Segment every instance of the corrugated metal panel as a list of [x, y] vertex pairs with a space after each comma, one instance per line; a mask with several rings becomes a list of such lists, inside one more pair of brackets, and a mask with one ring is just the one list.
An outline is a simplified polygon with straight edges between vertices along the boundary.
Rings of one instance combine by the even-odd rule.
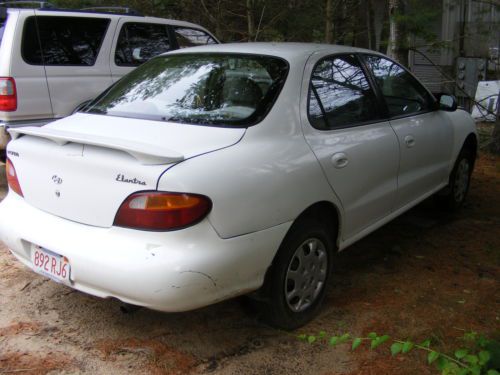
[[[426, 55], [434, 64], [439, 65], [441, 60], [441, 51], [435, 49], [431, 50], [426, 48], [419, 48], [419, 52], [420, 51]], [[432, 66], [431, 62], [418, 53], [416, 53], [414, 57], [414, 59], [413, 63], [416, 65], [430, 65]]]
[[437, 69], [430, 65], [414, 65], [412, 71], [425, 86], [433, 93], [437, 93], [442, 91], [442, 83], [443, 79]]

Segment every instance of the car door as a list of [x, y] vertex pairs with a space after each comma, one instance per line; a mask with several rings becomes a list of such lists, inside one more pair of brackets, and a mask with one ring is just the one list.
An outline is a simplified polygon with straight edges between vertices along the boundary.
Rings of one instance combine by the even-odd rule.
[[151, 58], [165, 52], [175, 49], [175, 42], [173, 42], [169, 30], [169, 26], [165, 23], [138, 22], [136, 18], [125, 17], [120, 19], [111, 51], [110, 62], [113, 83], [117, 80]]
[[316, 156], [333, 190], [341, 201], [344, 214], [342, 233], [345, 241], [384, 217], [390, 214], [396, 199], [399, 156], [399, 148], [396, 136], [388, 121], [383, 118], [379, 102], [358, 57], [354, 54], [323, 56], [312, 55], [307, 64], [303, 84], [307, 92], [303, 101], [303, 114], [302, 119], [305, 138]]
[[397, 209], [419, 200], [447, 184], [448, 178], [448, 171], [453, 142], [453, 129], [449, 119], [440, 111], [436, 109], [435, 99], [411, 74], [398, 64], [382, 56], [370, 55], [363, 55], [367, 65], [372, 73], [386, 104], [390, 123], [397, 135], [400, 149], [400, 162], [398, 180], [398, 190]]
[[45, 69], [53, 113], [55, 118], [67, 116], [83, 103], [93, 98], [111, 84], [108, 55], [112, 37], [112, 33], [106, 31], [113, 28], [114, 22], [108, 15], [101, 15], [84, 16], [76, 15], [48, 15], [42, 11], [36, 11], [37, 16], [30, 21], [36, 22], [41, 48], [28, 55], [33, 59], [32, 64], [40, 63]]

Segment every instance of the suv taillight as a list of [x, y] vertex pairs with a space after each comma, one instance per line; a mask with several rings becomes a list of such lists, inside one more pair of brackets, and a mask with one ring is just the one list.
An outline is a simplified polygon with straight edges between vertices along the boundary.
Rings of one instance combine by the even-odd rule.
[[208, 197], [196, 194], [159, 192], [138, 192], [128, 197], [122, 204], [118, 211], [114, 221], [115, 226], [125, 227], [134, 229], [164, 231], [184, 228], [195, 224], [202, 220], [210, 211], [212, 207], [212, 202]]
[[23, 196], [23, 194], [18, 180], [16, 171], [10, 159], [6, 159], [6, 172], [8, 184], [11, 190], [12, 190], [21, 196]]
[[15, 80], [10, 77], [0, 77], [0, 111], [16, 111], [17, 107], [17, 94]]

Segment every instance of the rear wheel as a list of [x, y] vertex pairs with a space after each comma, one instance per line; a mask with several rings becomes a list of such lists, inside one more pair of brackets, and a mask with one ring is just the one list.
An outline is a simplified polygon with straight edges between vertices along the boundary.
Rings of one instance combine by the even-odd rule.
[[460, 153], [457, 159], [454, 167], [450, 175], [449, 184], [443, 191], [438, 194], [438, 198], [445, 207], [452, 210], [456, 210], [462, 206], [466, 198], [470, 185], [470, 180], [474, 164], [473, 155], [471, 151], [467, 149], [463, 149]]
[[327, 285], [331, 271], [332, 259], [334, 248], [332, 237], [325, 225], [313, 219], [307, 219], [297, 223], [287, 235], [280, 248], [267, 277], [263, 289], [266, 301], [261, 304], [261, 309], [267, 323], [279, 328], [290, 330], [300, 327], [310, 321], [318, 313], [325, 295]]

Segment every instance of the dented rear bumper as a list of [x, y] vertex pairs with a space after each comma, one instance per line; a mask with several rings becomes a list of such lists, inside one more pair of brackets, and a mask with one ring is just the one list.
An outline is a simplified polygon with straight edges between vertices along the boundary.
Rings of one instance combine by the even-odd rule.
[[257, 289], [262, 285], [264, 276], [282, 239], [290, 226], [290, 222], [269, 229], [229, 239], [220, 239], [207, 219], [190, 228], [169, 232], [148, 232], [115, 227], [103, 228], [76, 223], [44, 212], [29, 205], [17, 194], [10, 192], [0, 205], [0, 238], [20, 261], [32, 269], [31, 256], [32, 243], [68, 258], [71, 265], [71, 287], [89, 294], [104, 298], [114, 297], [124, 302], [167, 312], [188, 311]]

